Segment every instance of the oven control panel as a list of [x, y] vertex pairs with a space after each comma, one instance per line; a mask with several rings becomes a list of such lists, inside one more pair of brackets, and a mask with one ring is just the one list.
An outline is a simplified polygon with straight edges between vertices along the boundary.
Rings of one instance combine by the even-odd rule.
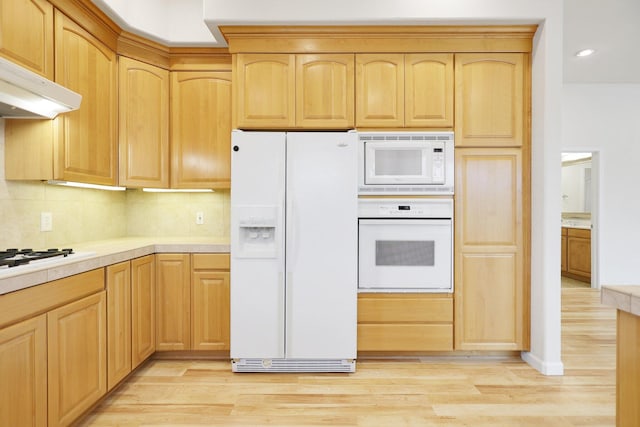
[[364, 198], [359, 200], [358, 205], [358, 218], [392, 218], [396, 217], [403, 218], [453, 218], [453, 199], [374, 199]]

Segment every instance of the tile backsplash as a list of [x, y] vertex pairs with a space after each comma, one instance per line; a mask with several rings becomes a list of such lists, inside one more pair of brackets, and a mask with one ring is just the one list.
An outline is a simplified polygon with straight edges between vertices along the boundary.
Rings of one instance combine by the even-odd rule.
[[[82, 242], [130, 236], [152, 236], [167, 237], [171, 236], [229, 238], [229, 223], [230, 195], [228, 190], [211, 193], [144, 193], [139, 190], [128, 190], [124, 192], [116, 192], [62, 187], [39, 182], [5, 181], [4, 176], [4, 120], [0, 118], [0, 249], [10, 247], [42, 249], [49, 247], [60, 247]], [[53, 229], [49, 232], [40, 231], [40, 212], [51, 212], [53, 217]], [[204, 224], [196, 225], [196, 212], [203, 212]]]
[[[146, 193], [139, 190], [126, 190], [126, 213], [127, 219], [126, 236], [159, 236], [168, 237], [177, 236], [229, 238], [230, 220], [230, 191], [219, 191], [212, 193]], [[203, 212], [204, 223], [200, 225], [196, 224], [196, 212]]]

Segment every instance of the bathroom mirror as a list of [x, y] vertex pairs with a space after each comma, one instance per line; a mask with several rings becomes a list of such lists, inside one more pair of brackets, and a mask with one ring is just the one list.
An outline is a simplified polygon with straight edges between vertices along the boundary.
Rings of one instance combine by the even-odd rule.
[[591, 163], [592, 165], [591, 153], [562, 153], [562, 213], [591, 213]]

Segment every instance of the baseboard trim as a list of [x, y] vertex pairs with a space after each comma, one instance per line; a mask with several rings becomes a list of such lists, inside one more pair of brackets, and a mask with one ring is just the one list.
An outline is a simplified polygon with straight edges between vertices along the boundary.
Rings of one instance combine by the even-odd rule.
[[550, 363], [551, 362], [546, 362], [530, 352], [522, 352], [521, 357], [525, 362], [544, 375], [551, 376], [560, 376], [564, 375], [564, 366], [561, 361]]

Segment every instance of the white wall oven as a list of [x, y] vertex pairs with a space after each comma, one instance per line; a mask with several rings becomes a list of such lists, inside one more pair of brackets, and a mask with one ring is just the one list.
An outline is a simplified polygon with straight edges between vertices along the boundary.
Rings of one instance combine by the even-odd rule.
[[406, 195], [421, 194], [453, 194], [454, 184], [454, 132], [359, 132], [359, 194], [383, 194]]
[[359, 292], [439, 292], [448, 293], [453, 291], [452, 269], [453, 249], [453, 199], [383, 199], [361, 198], [359, 202], [359, 273], [358, 284]]

